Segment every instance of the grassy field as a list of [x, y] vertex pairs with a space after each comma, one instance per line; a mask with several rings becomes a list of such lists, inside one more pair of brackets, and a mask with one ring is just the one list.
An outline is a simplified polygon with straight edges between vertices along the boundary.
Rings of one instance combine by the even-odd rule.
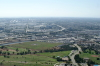
[[[98, 57], [93, 57], [91, 56], [96, 54], [85, 53], [81, 53], [80, 56], [82, 58], [89, 58], [96, 63], [100, 64], [100, 60], [97, 60]], [[94, 51], [91, 52], [94, 53]]]
[[61, 52], [57, 52], [49, 53], [51, 52], [43, 53], [36, 53], [39, 55], [44, 55], [50, 57], [56, 56], [54, 57], [59, 56], [61, 57], [68, 56], [68, 54], [72, 51], [59, 51]]
[[[67, 55], [71, 52], [69, 51], [65, 51], [55, 52], [49, 53], [51, 52], [45, 52], [33, 54], [20, 55], [16, 55], [16, 53], [26, 51], [27, 51], [26, 47], [27, 48], [32, 50], [32, 52], [36, 50], [43, 50], [51, 48], [62, 44], [63, 43], [50, 43], [44, 42], [30, 41], [32, 42], [27, 42], [23, 43], [15, 44], [7, 46], [5, 47], [9, 50], [2, 49], [3, 54], [5, 52], [7, 52], [5, 53], [10, 52], [10, 55], [6, 55], [10, 57], [4, 57], [4, 55], [1, 55], [0, 58], [0, 66], [15, 66], [13, 65], [18, 66], [52, 66], [59, 61], [57, 61], [57, 60], [51, 57], [56, 56], [54, 57], [61, 56], [59, 57], [69, 56]], [[17, 47], [19, 51], [17, 52], [16, 49]], [[12, 53], [15, 52], [14, 54]]]
[[[47, 65], [51, 66], [58, 61], [55, 61], [57, 60], [46, 56], [45, 56], [31, 55], [13, 55], [8, 58], [4, 58], [3, 56], [0, 56], [0, 63], [1, 61], [4, 65], [8, 64], [6, 65], [13, 66], [13, 65], [20, 66], [25, 66], [29, 65], [29, 66], [33, 65], [34, 66], [35, 65], [40, 66], [38, 65], [45, 66], [49, 66]], [[45, 60], [45, 58], [46, 58], [46, 59]]]
[[46, 53], [40, 53], [28, 55], [10, 55], [10, 57], [8, 58], [3, 57], [5, 56], [0, 56], [0, 62], [2, 62], [2, 64], [6, 65], [7, 63], [7, 66], [14, 66], [12, 65], [21, 66], [52, 66], [56, 63], [57, 63], [56, 59], [52, 58], [54, 56], [61, 56], [59, 57], [69, 56], [67, 55], [71, 52], [69, 51], [61, 51], [63, 52], [58, 52], [48, 53], [50, 52]]
[[32, 42], [28, 42], [16, 44], [7, 46], [10, 50], [11, 49], [15, 50], [17, 48], [21, 48], [21, 50], [25, 50], [26, 48], [36, 50], [42, 50], [54, 47], [62, 44], [63, 43], [52, 43], [42, 42], [34, 41], [30, 41]]

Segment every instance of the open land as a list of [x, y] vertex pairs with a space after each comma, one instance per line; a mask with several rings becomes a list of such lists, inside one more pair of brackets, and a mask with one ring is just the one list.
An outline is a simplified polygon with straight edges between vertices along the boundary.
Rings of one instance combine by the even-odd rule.
[[87, 53], [84, 53], [84, 52], [79, 55], [81, 58], [88, 58], [95, 62], [95, 63], [100, 64], [100, 60], [97, 60], [97, 57], [98, 59], [100, 54], [98, 55], [97, 56], [94, 50], [93, 49], [90, 53], [88, 49], [87, 51], [86, 49]]
[[[19, 44], [16, 44], [5, 46], [7, 48], [2, 49], [2, 52], [5, 53], [5, 51], [7, 55], [8, 56], [4, 57], [5, 54], [0, 56], [0, 65], [3, 66], [15, 66], [13, 65], [18, 66], [52, 66], [59, 61], [57, 61], [57, 60], [53, 58], [53, 56], [57, 57], [58, 56], [62, 57], [67, 56], [69, 56], [67, 55], [71, 52], [70, 51], [66, 51], [54, 52], [50, 53], [52, 52], [46, 52], [38, 53], [38, 51], [43, 50], [44, 50], [57, 46], [63, 44], [61, 43], [53, 43], [41, 42], [34, 41], [30, 42], [27, 42]], [[35, 54], [31, 54], [33, 53], [29, 54], [21, 55], [17, 55], [17, 53], [28, 51], [27, 49], [30, 49], [31, 51], [32, 52], [37, 51], [37, 53]], [[18, 51], [15, 50], [18, 49]], [[8, 54], [9, 53], [11, 54]]]

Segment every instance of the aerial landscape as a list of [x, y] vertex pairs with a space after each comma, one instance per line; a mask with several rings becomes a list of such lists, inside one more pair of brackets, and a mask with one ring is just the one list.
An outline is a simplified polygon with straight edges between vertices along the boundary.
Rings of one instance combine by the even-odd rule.
[[[77, 65], [81, 65], [100, 64], [100, 25], [100, 19], [96, 18], [57, 18], [1, 18], [0, 21], [0, 47], [0, 65], [11, 66], [11, 65], [18, 66], [39, 66], [39, 65], [44, 66], [52, 66], [57, 63], [57, 65], [62, 64], [66, 64], [71, 65], [69, 64]], [[61, 21], [58, 21], [59, 20]], [[86, 25], [87, 24], [89, 25]]]
[[1, 0], [0, 3], [0, 50], [0, 66], [100, 66], [100, 1], [98, 0], [83, 0], [85, 1], [77, 0], [75, 1], [73, 0], [28, 0], [30, 1], [24, 0], [19, 1], [21, 0], [16, 1], [10, 0], [9, 1], [5, 0]]

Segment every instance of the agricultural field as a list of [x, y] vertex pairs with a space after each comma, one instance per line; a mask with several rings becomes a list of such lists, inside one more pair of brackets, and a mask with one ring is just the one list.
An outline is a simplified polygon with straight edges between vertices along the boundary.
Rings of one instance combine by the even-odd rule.
[[[50, 43], [44, 42], [30, 41], [32, 42], [28, 42], [16, 44], [6, 46], [2, 46], [0, 50], [0, 66], [52, 66], [59, 61], [56, 61], [58, 60], [52, 57], [56, 56], [54, 57], [61, 56], [59, 57], [69, 56], [67, 55], [71, 52], [70, 51], [66, 51], [52, 52], [40, 52], [38, 51], [49, 49], [59, 45], [61, 45], [61, 43]], [[37, 53], [34, 53], [35, 52]]]

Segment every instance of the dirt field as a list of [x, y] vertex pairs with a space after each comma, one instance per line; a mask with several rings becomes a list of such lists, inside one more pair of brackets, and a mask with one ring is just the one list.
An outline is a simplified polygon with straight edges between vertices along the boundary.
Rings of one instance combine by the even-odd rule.
[[90, 55], [93, 57], [100, 57], [99, 55]]

